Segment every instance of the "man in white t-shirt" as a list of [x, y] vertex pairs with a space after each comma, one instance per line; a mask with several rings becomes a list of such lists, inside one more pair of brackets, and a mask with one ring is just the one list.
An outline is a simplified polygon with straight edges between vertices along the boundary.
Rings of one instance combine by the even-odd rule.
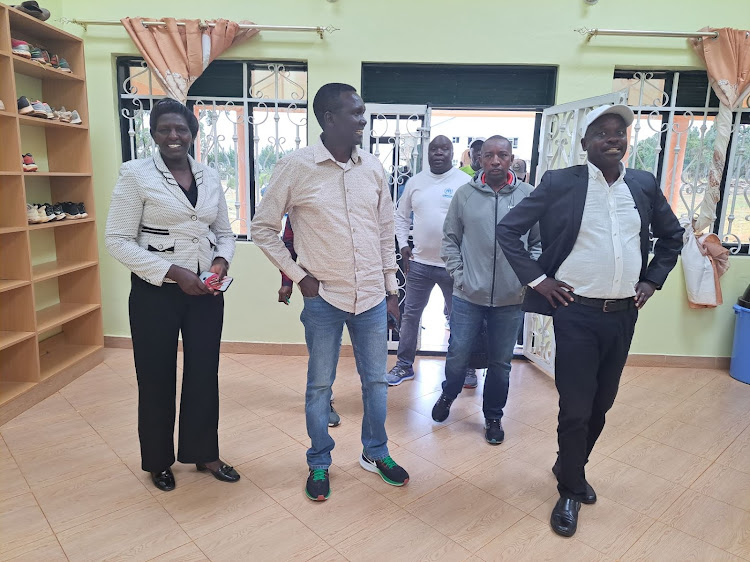
[[[395, 217], [395, 230], [406, 273], [406, 301], [401, 323], [397, 362], [387, 375], [388, 384], [394, 386], [414, 378], [413, 363], [415, 358], [417, 338], [421, 317], [435, 283], [440, 287], [450, 311], [453, 283], [440, 256], [443, 224], [451, 201], [456, 190], [467, 182], [467, 175], [452, 165], [453, 145], [447, 137], [440, 135], [431, 141], [428, 148], [429, 170], [424, 170], [409, 180], [399, 201]], [[413, 251], [408, 244], [409, 231], [413, 221]]]

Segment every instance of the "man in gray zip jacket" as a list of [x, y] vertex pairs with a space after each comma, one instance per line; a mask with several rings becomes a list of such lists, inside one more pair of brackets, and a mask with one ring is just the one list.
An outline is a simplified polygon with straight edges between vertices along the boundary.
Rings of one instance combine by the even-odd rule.
[[[456, 190], [444, 223], [441, 256], [454, 282], [452, 299], [451, 332], [446, 360], [443, 390], [432, 411], [432, 418], [439, 423], [447, 419], [452, 403], [461, 391], [470, 356], [483, 322], [487, 321], [488, 345], [488, 368], [484, 387], [483, 408], [485, 419], [485, 440], [492, 445], [503, 443], [504, 435], [501, 420], [507, 399], [510, 372], [514, 346], [523, 316], [521, 309], [524, 289], [495, 239], [495, 227], [509, 211], [533, 190], [532, 186], [519, 180], [510, 169], [513, 159], [511, 142], [501, 136], [492, 136], [484, 142], [481, 154], [481, 169], [470, 182]], [[523, 238], [530, 256], [535, 259], [541, 254], [539, 229], [536, 224]]]

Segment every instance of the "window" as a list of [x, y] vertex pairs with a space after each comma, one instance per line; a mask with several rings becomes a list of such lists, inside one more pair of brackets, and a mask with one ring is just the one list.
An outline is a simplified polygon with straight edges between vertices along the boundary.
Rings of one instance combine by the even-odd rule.
[[[307, 66], [300, 63], [256, 63], [248, 61], [217, 61], [213, 62], [191, 87], [187, 103], [199, 120], [200, 130], [191, 153], [197, 160], [218, 170], [224, 188], [233, 230], [240, 237], [247, 237], [249, 221], [266, 188], [275, 164], [283, 155], [307, 144]], [[166, 95], [141, 58], [123, 57], [117, 59], [121, 133], [123, 161], [152, 155], [153, 145], [149, 132], [149, 117], [152, 104]]]
[[512, 137], [507, 140], [509, 140], [511, 144], [513, 149], [517, 149], [518, 148], [519, 138], [517, 137]]
[[452, 143], [455, 144], [460, 144], [460, 137], [455, 136], [453, 137], [452, 138]]
[[[706, 73], [702, 71], [675, 72], [671, 71], [615, 71], [613, 91], [627, 91], [628, 103], [636, 114], [636, 119], [630, 129], [630, 149], [627, 162], [629, 167], [650, 171], [657, 177], [664, 193], [678, 217], [697, 216], [708, 182], [708, 176], [716, 133], [714, 126], [719, 107], [719, 103], [708, 82]], [[725, 168], [721, 183], [722, 195], [717, 208], [717, 220], [713, 229], [733, 253], [747, 252], [750, 241], [750, 96], [732, 116], [733, 124]]]

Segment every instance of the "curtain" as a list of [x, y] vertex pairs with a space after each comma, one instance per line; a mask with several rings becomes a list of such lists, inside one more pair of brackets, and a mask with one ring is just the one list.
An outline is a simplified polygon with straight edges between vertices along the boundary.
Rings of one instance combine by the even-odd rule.
[[718, 38], [702, 38], [690, 40], [694, 49], [705, 65], [712, 88], [720, 101], [719, 113], [713, 125], [717, 130], [713, 156], [709, 173], [709, 181], [694, 229], [697, 234], [712, 226], [716, 218], [716, 207], [720, 197], [721, 181], [727, 155], [727, 147], [731, 135], [732, 121], [732, 111], [738, 108], [746, 96], [750, 94], [750, 31], [727, 28], [705, 28], [700, 31], [714, 31], [719, 33]]
[[[209, 64], [229, 48], [256, 35], [258, 30], [240, 29], [238, 23], [222, 19], [206, 21], [215, 26], [203, 26], [200, 20], [177, 20], [173, 18], [163, 18], [158, 20], [137, 18], [123, 18], [121, 22], [157, 79], [169, 96], [185, 104], [189, 88], [203, 72]], [[145, 21], [163, 21], [165, 26], [145, 26], [141, 23]], [[178, 21], [186, 25], [178, 25]]]

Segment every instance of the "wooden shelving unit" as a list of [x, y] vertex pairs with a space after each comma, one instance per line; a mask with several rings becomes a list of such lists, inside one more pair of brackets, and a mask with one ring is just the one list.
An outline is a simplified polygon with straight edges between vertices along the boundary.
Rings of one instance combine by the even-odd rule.
[[[0, 241], [0, 425], [56, 391], [101, 361], [103, 345], [100, 286], [83, 44], [79, 38], [0, 3], [0, 97], [6, 108], [0, 112]], [[30, 225], [26, 216], [26, 203], [55, 203], [62, 201], [84, 202], [89, 217], [82, 219], [70, 219]], [[83, 122], [77, 125], [17, 114], [15, 101], [21, 96], [44, 101], [54, 108], [77, 110]], [[43, 48], [66, 59], [74, 72], [68, 74], [11, 53], [11, 37]], [[21, 166], [22, 154], [32, 152], [39, 167], [39, 172], [24, 173]]]

